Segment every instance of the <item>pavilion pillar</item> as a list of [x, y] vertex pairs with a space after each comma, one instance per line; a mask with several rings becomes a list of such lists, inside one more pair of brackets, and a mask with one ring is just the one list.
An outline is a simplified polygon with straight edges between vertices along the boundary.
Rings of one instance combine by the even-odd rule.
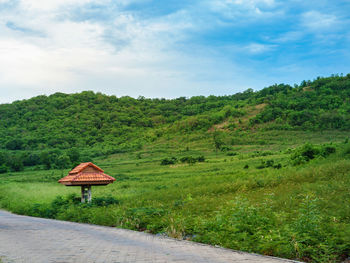
[[91, 185], [87, 186], [87, 199], [90, 204], [92, 196], [91, 191]]
[[83, 184], [81, 187], [81, 202], [84, 203], [85, 203], [85, 187]]
[[82, 185], [81, 188], [81, 201], [82, 203], [89, 202], [87, 203], [91, 202], [91, 196], [92, 198], [91, 191], [91, 185]]

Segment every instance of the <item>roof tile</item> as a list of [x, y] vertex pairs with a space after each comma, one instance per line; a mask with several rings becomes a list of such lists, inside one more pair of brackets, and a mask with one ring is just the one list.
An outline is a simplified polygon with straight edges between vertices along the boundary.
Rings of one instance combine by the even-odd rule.
[[69, 174], [73, 174], [81, 172], [83, 170], [89, 166], [90, 166], [100, 171], [100, 172], [104, 172], [101, 168], [91, 162], [85, 162], [87, 163], [82, 163], [77, 166], [69, 172]]
[[[106, 184], [113, 183], [116, 179], [104, 173], [102, 169], [90, 162], [87, 163], [82, 163], [80, 164], [72, 170], [70, 171], [68, 175], [60, 179], [58, 182], [62, 184], [69, 185], [79, 184], [79, 183], [92, 185], [95, 184]], [[89, 166], [95, 168], [93, 171], [89, 170], [87, 172], [83, 170]]]

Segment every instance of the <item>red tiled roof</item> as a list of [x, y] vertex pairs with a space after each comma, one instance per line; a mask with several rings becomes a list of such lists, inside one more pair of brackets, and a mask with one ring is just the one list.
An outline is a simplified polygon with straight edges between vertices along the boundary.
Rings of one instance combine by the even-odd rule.
[[100, 172], [104, 172], [101, 168], [91, 162], [85, 162], [87, 163], [82, 163], [77, 166], [69, 172], [69, 174], [73, 174], [81, 172], [82, 170], [89, 166], [90, 166], [100, 171]]
[[[115, 182], [115, 178], [112, 177], [104, 173], [102, 169], [95, 165], [90, 162], [88, 163], [82, 163], [80, 164], [71, 171], [70, 171], [68, 175], [59, 180], [58, 182], [65, 185], [104, 185]], [[89, 167], [89, 166], [93, 168], [93, 170], [89, 170], [85, 171], [83, 170]]]

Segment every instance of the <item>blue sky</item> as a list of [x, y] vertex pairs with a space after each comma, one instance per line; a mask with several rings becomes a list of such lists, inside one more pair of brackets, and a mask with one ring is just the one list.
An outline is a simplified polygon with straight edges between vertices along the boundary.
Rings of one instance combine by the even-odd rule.
[[57, 92], [73, 93], [88, 90], [100, 91], [105, 94], [172, 98], [181, 96], [233, 94], [250, 88], [257, 90], [275, 83], [299, 83], [305, 79], [313, 79], [317, 77], [350, 72], [350, 0], [333, 1], [327, 0], [310, 1], [292, 0], [226, 0], [178, 1], [126, 0], [114, 1], [106, 0], [0, 0], [0, 87], [1, 91], [0, 104], [41, 94], [51, 94]]

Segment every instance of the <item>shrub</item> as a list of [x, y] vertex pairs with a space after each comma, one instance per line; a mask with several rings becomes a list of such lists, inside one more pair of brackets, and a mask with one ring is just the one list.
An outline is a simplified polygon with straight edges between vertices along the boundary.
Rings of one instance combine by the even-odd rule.
[[125, 211], [125, 214], [123, 218], [122, 225], [130, 229], [138, 230], [142, 231], [149, 230], [154, 233], [162, 230], [163, 226], [162, 222], [157, 222], [157, 220], [160, 220], [161, 216], [165, 215], [166, 210], [158, 208], [148, 207], [140, 207], [136, 208], [131, 208]]
[[313, 145], [308, 143], [307, 143], [302, 146], [296, 149], [294, 153], [291, 156], [292, 164], [295, 165], [299, 165], [307, 162], [315, 158], [320, 152], [320, 150]]
[[259, 165], [255, 168], [260, 169], [262, 169], [270, 167], [277, 169], [283, 168], [281, 167], [283, 166], [279, 163], [275, 165], [275, 164], [274, 160], [270, 159], [271, 160], [265, 160], [267, 161], [263, 160], [261, 161], [260, 165]]
[[265, 164], [266, 164], [266, 167], [273, 167], [274, 165], [274, 160], [267, 160]]
[[8, 159], [8, 165], [10, 168], [10, 170], [15, 172], [22, 171], [24, 167], [23, 168], [23, 163], [21, 159], [16, 155], [12, 156]]
[[257, 157], [266, 156], [273, 155], [274, 153], [269, 151], [265, 151], [259, 152], [261, 151], [256, 151], [251, 154], [252, 157]]
[[336, 148], [332, 146], [327, 145], [321, 146], [323, 147], [318, 147], [309, 143], [307, 143], [302, 146], [296, 149], [294, 152], [291, 156], [291, 160], [293, 165], [299, 165], [308, 162], [313, 159], [320, 156], [324, 157], [328, 157], [331, 154], [336, 152]]
[[5, 173], [8, 171], [7, 165], [6, 167], [4, 164], [0, 166], [0, 174]]
[[202, 155], [197, 157], [187, 156], [180, 158], [180, 162], [185, 163], [193, 164], [197, 162], [203, 162], [205, 161], [205, 157]]
[[198, 162], [204, 162], [205, 161], [205, 157], [202, 155], [200, 156], [198, 156], [197, 159]]
[[[230, 203], [231, 208], [218, 211], [216, 217], [208, 220], [201, 226], [207, 231], [200, 229], [196, 229], [199, 234], [195, 240], [203, 242], [223, 245], [235, 249], [244, 250], [248, 251], [265, 241], [263, 241], [264, 236], [268, 233], [269, 229], [273, 229], [275, 221], [272, 215], [258, 208], [252, 206], [246, 201], [235, 200]], [[224, 239], [231, 240], [228, 242]], [[269, 214], [269, 217], [265, 216]]]
[[120, 200], [113, 198], [115, 197], [110, 196], [108, 197], [97, 197], [92, 199], [91, 205], [96, 206], [103, 206], [116, 205], [120, 204]]
[[26, 215], [48, 218], [57, 218], [82, 222], [90, 222], [86, 220], [82, 220], [82, 217], [76, 213], [72, 214], [67, 212], [68, 211], [78, 210], [82, 213], [87, 213], [86, 211], [81, 209], [87, 209], [95, 207], [105, 207], [111, 205], [116, 205], [120, 204], [120, 201], [110, 196], [108, 197], [101, 197], [93, 198], [91, 203], [81, 203], [81, 198], [74, 194], [71, 194], [66, 197], [58, 196], [49, 204], [35, 204], [27, 209]]
[[346, 155], [350, 154], [350, 144], [348, 145], [346, 145], [344, 150], [344, 154]]
[[231, 147], [224, 145], [223, 144], [220, 148], [220, 150], [224, 152], [232, 150], [231, 149]]
[[63, 155], [59, 155], [55, 161], [55, 168], [59, 169], [63, 169], [71, 167], [71, 162], [69, 156], [66, 154], [61, 154]]
[[184, 156], [186, 157], [181, 157], [180, 160], [181, 163], [193, 163], [195, 162], [195, 158], [194, 158], [191, 156]]
[[332, 146], [324, 146], [322, 147], [320, 152], [321, 156], [326, 157], [331, 154], [336, 152], [336, 148]]
[[177, 162], [177, 158], [175, 157], [171, 157], [169, 158], [165, 158], [161, 160], [161, 165], [168, 165], [175, 164]]
[[282, 166], [279, 162], [277, 165], [273, 166], [273, 167], [277, 169], [281, 169], [282, 167]]
[[270, 167], [277, 169], [281, 169], [282, 167], [283, 166], [279, 163], [275, 165], [275, 161], [271, 159], [272, 160], [265, 160], [267, 161], [262, 160], [260, 164], [256, 167], [258, 169], [262, 169]]

